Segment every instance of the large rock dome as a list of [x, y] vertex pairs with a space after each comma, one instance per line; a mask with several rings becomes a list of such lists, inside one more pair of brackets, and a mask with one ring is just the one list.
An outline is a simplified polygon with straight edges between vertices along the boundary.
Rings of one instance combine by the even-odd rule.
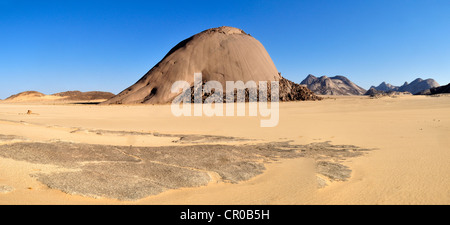
[[172, 93], [171, 88], [173, 83], [181, 80], [194, 85], [194, 73], [202, 73], [203, 82], [213, 80], [221, 82], [225, 90], [225, 81], [254, 81], [257, 83], [260, 81], [278, 81], [283, 79], [278, 73], [278, 71], [268, 53], [260, 42], [242, 30], [237, 28], [223, 26], [223, 27], [209, 29], [195, 35], [181, 42], [171, 49], [166, 56], [137, 82], [114, 97], [102, 104], [136, 104], [140, 103], [153, 104], [162, 104], [169, 103], [180, 93]]

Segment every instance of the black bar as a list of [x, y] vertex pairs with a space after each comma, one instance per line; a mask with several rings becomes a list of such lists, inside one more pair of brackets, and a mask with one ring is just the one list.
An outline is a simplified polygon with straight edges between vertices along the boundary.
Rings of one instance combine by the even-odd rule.
[[[61, 206], [51, 205], [49, 206], [0, 206], [0, 214], [4, 222], [11, 218], [14, 223], [26, 222], [55, 222], [61, 224], [70, 222], [91, 223], [103, 223], [111, 222], [121, 224], [130, 224], [134, 223], [145, 224], [262, 224], [317, 224], [343, 222], [355, 222], [363, 225], [368, 222], [385, 223], [397, 220], [403, 224], [408, 221], [415, 221], [419, 219], [425, 219], [429, 225], [433, 220], [445, 219], [441, 222], [447, 222], [446, 213], [440, 213], [448, 210], [449, 206], [371, 206], [373, 205], [363, 206], [302, 205], [289, 206], [285, 205], [174, 205], [140, 206], [113, 205], [99, 206]], [[191, 215], [188, 219], [183, 215]], [[214, 214], [212, 218], [208, 215]]]

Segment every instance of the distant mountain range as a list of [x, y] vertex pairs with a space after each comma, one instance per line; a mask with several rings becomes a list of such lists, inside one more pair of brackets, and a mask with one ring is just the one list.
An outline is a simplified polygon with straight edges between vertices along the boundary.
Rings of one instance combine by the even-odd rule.
[[319, 77], [309, 74], [300, 84], [305, 86], [316, 94], [321, 95], [379, 95], [385, 93], [391, 94], [395, 93], [402, 94], [400, 93], [422, 94], [431, 92], [429, 90], [441, 86], [433, 79], [428, 79], [424, 80], [420, 78], [416, 79], [410, 83], [406, 82], [401, 86], [395, 86], [388, 83], [384, 82], [377, 86], [371, 86], [369, 90], [367, 91], [349, 80], [349, 79], [345, 77], [340, 75], [332, 77], [323, 76]]
[[364, 94], [371, 97], [380, 98], [378, 97], [388, 96], [393, 97], [391, 96], [409, 95], [413, 95], [409, 92], [405, 91], [406, 92], [392, 91], [394, 90], [386, 91], [377, 90], [373, 87], [372, 87]]
[[[435, 80], [431, 79], [424, 80], [419, 77], [410, 83], [406, 82], [401, 86], [395, 86], [388, 83], [384, 82], [377, 86], [372, 86], [368, 91], [355, 84], [345, 77], [340, 75], [332, 77], [322, 76], [318, 78], [310, 74], [301, 82], [298, 88], [305, 86], [313, 92], [308, 92], [312, 95], [316, 94], [321, 95], [368, 95], [373, 97], [380, 96], [387, 96], [411, 94], [420, 95], [430, 95], [444, 93], [450, 93], [450, 84], [441, 87]], [[115, 96], [113, 93], [107, 92], [93, 91], [89, 92], [71, 91], [64, 92], [48, 95], [35, 91], [26, 91], [11, 96], [4, 100], [0, 100], [6, 102], [50, 101], [58, 101], [62, 100], [69, 101], [78, 101], [105, 100], [110, 99]], [[280, 93], [280, 101], [287, 97], [286, 96], [291, 94], [282, 92], [284, 93]], [[291, 83], [282, 82], [282, 86], [289, 86], [292, 90], [293, 88]], [[304, 93], [300, 91], [293, 91], [300, 93]]]
[[370, 87], [375, 89], [375, 90], [387, 92], [391, 91], [404, 92], [409, 92], [413, 94], [417, 94], [425, 90], [441, 86], [433, 79], [428, 79], [424, 80], [420, 78], [418, 78], [416, 79], [410, 83], [406, 82], [401, 86], [395, 86], [385, 82], [383, 82], [378, 86], [376, 87], [374, 86]]
[[27, 91], [12, 95], [2, 101], [9, 102], [20, 102], [43, 101], [57, 101], [61, 100], [68, 101], [66, 100], [73, 101], [86, 101], [95, 100], [108, 99], [114, 96], [114, 94], [109, 92], [92, 91], [88, 92], [72, 91], [62, 92], [50, 95], [47, 95], [40, 92], [34, 91]]
[[303, 80], [300, 84], [304, 85], [316, 94], [323, 95], [362, 95], [367, 91], [352, 82], [347, 78], [343, 76], [338, 75], [338, 76], [331, 77], [323, 76], [318, 78], [310, 74]]

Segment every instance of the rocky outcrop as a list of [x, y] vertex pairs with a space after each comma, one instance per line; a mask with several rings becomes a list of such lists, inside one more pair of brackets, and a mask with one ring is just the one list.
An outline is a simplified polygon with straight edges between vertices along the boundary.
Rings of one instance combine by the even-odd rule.
[[[227, 81], [241, 81], [245, 83], [249, 81], [253, 81], [257, 83], [260, 81], [280, 81], [280, 100], [301, 100], [320, 99], [316, 96], [314, 96], [304, 88], [283, 80], [268, 53], [260, 42], [240, 29], [231, 27], [220, 27], [207, 30], [197, 34], [181, 42], [171, 49], [165, 57], [149, 71], [136, 83], [102, 104], [165, 104], [170, 103], [178, 96], [182, 95], [182, 90], [174, 94], [171, 89], [173, 84], [177, 81], [185, 81], [190, 87], [194, 87], [194, 73], [202, 73], [202, 83], [210, 81], [218, 81], [225, 90]], [[205, 93], [202, 98], [206, 98]]]
[[[311, 101], [322, 100], [322, 98], [314, 94], [313, 92], [303, 85], [297, 84], [283, 77], [279, 74], [280, 77], [279, 82], [279, 101]], [[243, 90], [244, 95], [242, 96], [238, 95], [238, 91], [236, 88], [232, 94], [233, 98], [229, 100], [227, 98], [227, 93], [224, 92], [220, 97], [211, 97], [215, 92], [213, 89], [211, 93], [202, 92], [201, 95], [202, 102], [207, 102], [206, 100], [208, 99], [215, 102], [224, 102], [228, 103], [233, 102], [253, 102], [260, 101], [259, 90], [258, 88], [254, 89], [249, 89], [247, 88]], [[267, 90], [266, 101], [271, 101], [271, 84], [267, 82]], [[190, 89], [190, 101], [193, 102], [195, 101], [195, 96], [196, 90], [193, 85]], [[253, 95], [249, 94], [253, 91]], [[205, 83], [201, 84], [205, 86]]]
[[372, 87], [364, 94], [367, 95], [373, 98], [390, 97], [394, 97], [408, 95], [413, 95], [409, 92], [404, 92], [392, 91], [384, 91], [376, 90], [376, 89]]
[[323, 95], [362, 95], [367, 91], [352, 82], [347, 78], [343, 76], [338, 75], [333, 77], [321, 76], [323, 77], [318, 78], [310, 74], [303, 80], [300, 84], [304, 85], [316, 94]]
[[26, 92], [21, 92], [17, 94], [12, 95], [4, 100], [7, 101], [19, 101], [32, 98], [39, 98], [44, 96], [46, 95], [40, 92], [34, 91], [24, 91]]
[[93, 91], [88, 92], [72, 91], [68, 91], [66, 92], [62, 92], [54, 94], [52, 95], [55, 96], [64, 97], [65, 100], [88, 100], [105, 99], [109, 99], [116, 95], [113, 95], [115, 94], [109, 92]]
[[420, 95], [432, 95], [441, 94], [450, 93], [450, 82], [449, 84], [442, 86], [437, 87], [425, 90], [419, 93], [416, 94]]
[[370, 88], [375, 88], [376, 90], [388, 92], [388, 91], [409, 92], [413, 94], [418, 94], [421, 92], [431, 88], [438, 87], [439, 85], [436, 81], [432, 79], [428, 79], [424, 80], [420, 78], [418, 78], [414, 80], [414, 81], [410, 83], [406, 82], [401, 86], [396, 86], [383, 82], [378, 86], [377, 87], [373, 86]]

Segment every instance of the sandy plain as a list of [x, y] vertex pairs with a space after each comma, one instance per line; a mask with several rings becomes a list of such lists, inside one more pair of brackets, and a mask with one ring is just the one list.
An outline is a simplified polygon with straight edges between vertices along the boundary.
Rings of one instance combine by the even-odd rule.
[[[36, 103], [0, 103], [0, 204], [450, 204], [450, 96], [431, 97], [427, 96], [405, 96], [374, 99], [363, 96], [326, 97], [321, 101], [280, 103], [280, 118], [278, 126], [264, 129], [259, 126], [260, 117], [173, 117], [169, 105], [101, 105], [40, 102]], [[162, 177], [157, 173], [133, 173], [133, 167], [123, 169], [129, 165], [138, 166], [139, 170], [162, 171]], [[111, 176], [113, 181], [123, 178], [124, 183], [107, 183]], [[115, 189], [104, 189], [103, 185], [112, 185]], [[97, 157], [95, 162], [90, 160], [90, 154]], [[91, 196], [89, 188], [97, 190]], [[209, 163], [197, 164], [203, 160]], [[115, 173], [108, 174], [109, 168]], [[27, 114], [28, 109], [34, 113]]]

